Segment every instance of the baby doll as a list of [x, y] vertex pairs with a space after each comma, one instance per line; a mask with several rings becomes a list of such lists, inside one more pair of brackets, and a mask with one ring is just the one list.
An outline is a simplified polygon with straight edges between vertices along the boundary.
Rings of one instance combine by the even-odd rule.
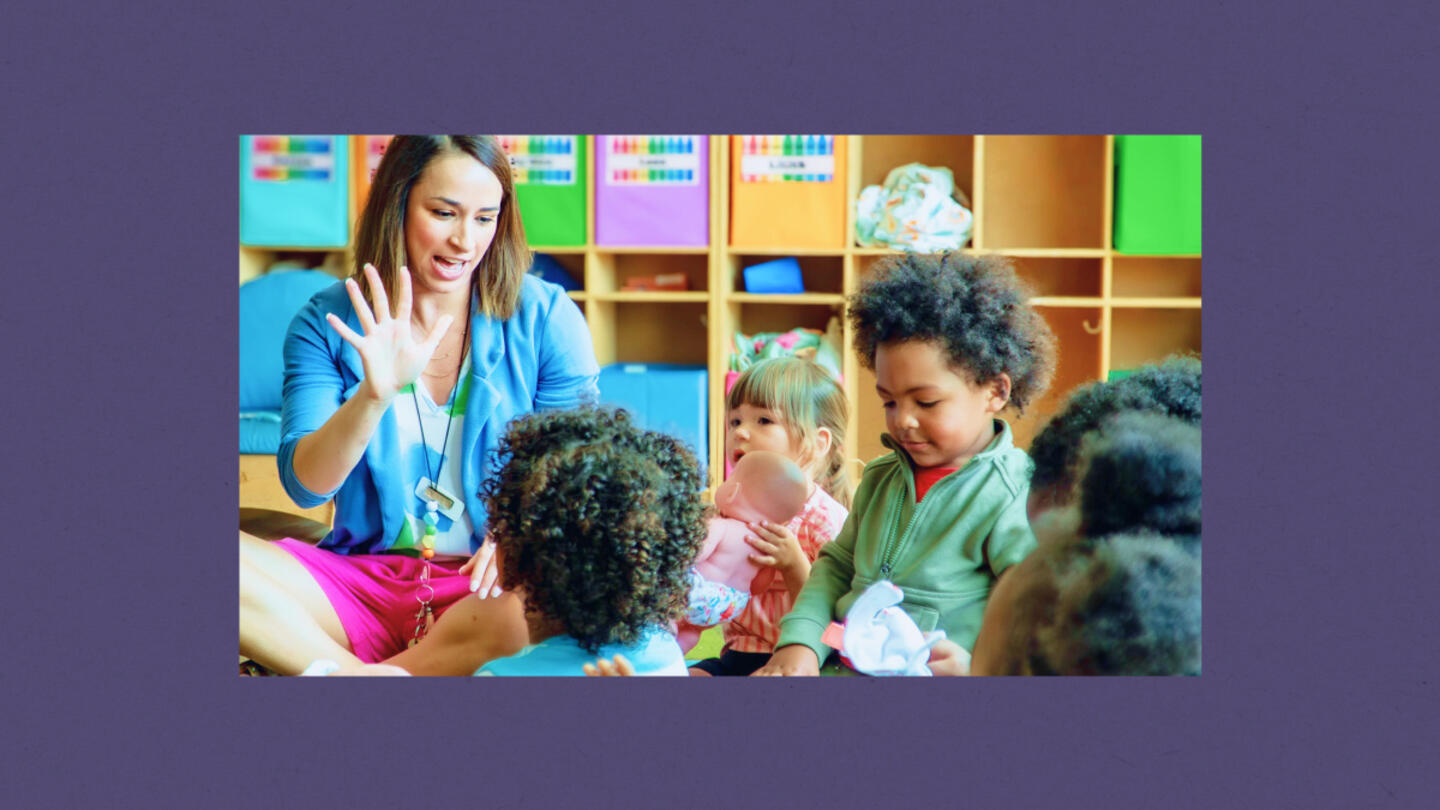
[[[808, 479], [796, 463], [778, 453], [766, 451], [754, 451], [743, 456], [736, 464], [729, 479], [716, 490], [714, 500], [718, 517], [710, 518], [707, 536], [694, 568], [703, 579], [747, 592], [760, 570], [750, 557], [754, 549], [744, 540], [753, 533], [748, 524], [764, 521], [786, 524], [800, 511], [808, 497]], [[688, 651], [698, 642], [700, 628], [687, 622], [681, 622], [676, 635], [682, 649]]]

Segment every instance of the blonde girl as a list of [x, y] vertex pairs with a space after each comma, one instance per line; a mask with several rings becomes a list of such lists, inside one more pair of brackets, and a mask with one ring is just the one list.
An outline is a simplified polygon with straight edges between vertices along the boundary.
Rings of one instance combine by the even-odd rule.
[[810, 495], [800, 513], [787, 524], [750, 524], [754, 535], [747, 540], [754, 550], [749, 558], [763, 569], [751, 585], [752, 597], [743, 611], [724, 628], [725, 645], [720, 657], [704, 660], [692, 666], [691, 675], [747, 675], [767, 663], [779, 633], [779, 620], [792, 606], [822, 545], [837, 536], [847, 516], [851, 493], [843, 451], [849, 407], [842, 390], [828, 372], [810, 360], [788, 357], [766, 360], [753, 365], [739, 377], [727, 395], [725, 462], [732, 467], [745, 453], [763, 450], [779, 453], [795, 461], [811, 480]]

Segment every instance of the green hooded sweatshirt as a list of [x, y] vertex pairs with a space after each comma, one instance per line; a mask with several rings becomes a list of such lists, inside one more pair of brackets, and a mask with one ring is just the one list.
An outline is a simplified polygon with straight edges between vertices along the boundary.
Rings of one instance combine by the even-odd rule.
[[996, 418], [996, 436], [984, 450], [931, 487], [920, 504], [916, 504], [914, 465], [907, 453], [887, 434], [881, 439], [893, 452], [866, 465], [847, 520], [836, 540], [824, 545], [793, 608], [783, 619], [776, 648], [799, 643], [813, 650], [823, 665], [830, 649], [819, 641], [830, 621], [843, 618], [859, 595], [872, 583], [886, 578], [904, 591], [902, 607], [923, 631], [944, 630], [947, 638], [969, 650], [973, 647], [990, 590], [1002, 570], [1023, 560], [1036, 545], [1026, 512], [1031, 462], [1025, 452], [1015, 447], [1008, 424]]

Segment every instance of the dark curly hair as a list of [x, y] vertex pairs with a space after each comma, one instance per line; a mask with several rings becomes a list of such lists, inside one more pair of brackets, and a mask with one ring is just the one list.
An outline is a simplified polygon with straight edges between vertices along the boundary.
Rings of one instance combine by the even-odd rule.
[[1150, 412], [1125, 412], [1109, 419], [1099, 431], [1089, 434], [1082, 440], [1080, 486], [1081, 534], [1092, 537], [1147, 530], [1170, 536], [1188, 548], [1199, 549], [1201, 530], [1201, 428], [1177, 418]]
[[1014, 622], [1009, 630], [1003, 670], [1006, 674], [1051, 675], [1201, 675], [1201, 562], [1172, 539], [1152, 534], [1127, 534], [1041, 546], [1023, 563], [1031, 572], [1015, 595]]
[[489, 516], [489, 530], [502, 556], [500, 583], [505, 589], [523, 587], [527, 612], [556, 623], [590, 653], [609, 643], [635, 643], [645, 629], [678, 617], [686, 605], [689, 571], [707, 533], [699, 493], [703, 485], [698, 461], [680, 441], [663, 434], [636, 428], [625, 411], [586, 408], [532, 414], [514, 420], [495, 452], [505, 465], [481, 488]]
[[903, 254], [882, 259], [860, 289], [848, 299], [848, 316], [855, 333], [855, 347], [863, 366], [873, 371], [877, 348], [886, 343], [916, 340], [938, 343], [948, 356], [952, 367], [966, 371], [974, 384], [984, 385], [1004, 373], [1011, 379], [1010, 403], [1020, 412], [1045, 392], [1053, 376], [1056, 362], [1055, 339], [1046, 321], [1029, 305], [1030, 291], [1004, 257], [953, 252], [942, 254]]
[[1144, 365], [1128, 377], [1112, 382], [1094, 382], [1076, 389], [1062, 408], [1033, 439], [1028, 452], [1034, 464], [1030, 489], [1041, 502], [1056, 505], [1068, 503], [1075, 483], [1082, 436], [1100, 427], [1109, 418], [1124, 411], [1145, 411], [1165, 414], [1198, 425], [1201, 419], [1201, 363], [1198, 357], [1187, 355], [1171, 356], [1158, 365]]

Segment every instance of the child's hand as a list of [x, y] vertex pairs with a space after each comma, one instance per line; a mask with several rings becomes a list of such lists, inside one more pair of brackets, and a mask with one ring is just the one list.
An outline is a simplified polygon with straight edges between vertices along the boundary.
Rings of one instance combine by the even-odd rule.
[[941, 639], [930, 649], [928, 666], [934, 676], [969, 676], [970, 658], [970, 653], [954, 642], [947, 639]]
[[593, 664], [587, 663], [582, 666], [583, 670], [587, 676], [600, 677], [635, 676], [636, 672], [630, 662], [622, 655], [616, 654], [613, 659], [613, 663], [602, 658], [598, 660]]
[[749, 554], [749, 559], [756, 564], [776, 569], [785, 580], [792, 593], [797, 593], [808, 577], [810, 564], [797, 538], [786, 526], [768, 522], [746, 524], [756, 536], [746, 538], [746, 542], [759, 553]]
[[469, 589], [482, 599], [492, 596], [499, 596], [502, 592], [498, 582], [499, 571], [495, 554], [496, 543], [487, 535], [477, 552], [457, 570], [459, 574], [470, 574]]
[[819, 662], [814, 651], [803, 645], [793, 644], [779, 648], [764, 666], [754, 672], [751, 676], [767, 677], [818, 676]]

